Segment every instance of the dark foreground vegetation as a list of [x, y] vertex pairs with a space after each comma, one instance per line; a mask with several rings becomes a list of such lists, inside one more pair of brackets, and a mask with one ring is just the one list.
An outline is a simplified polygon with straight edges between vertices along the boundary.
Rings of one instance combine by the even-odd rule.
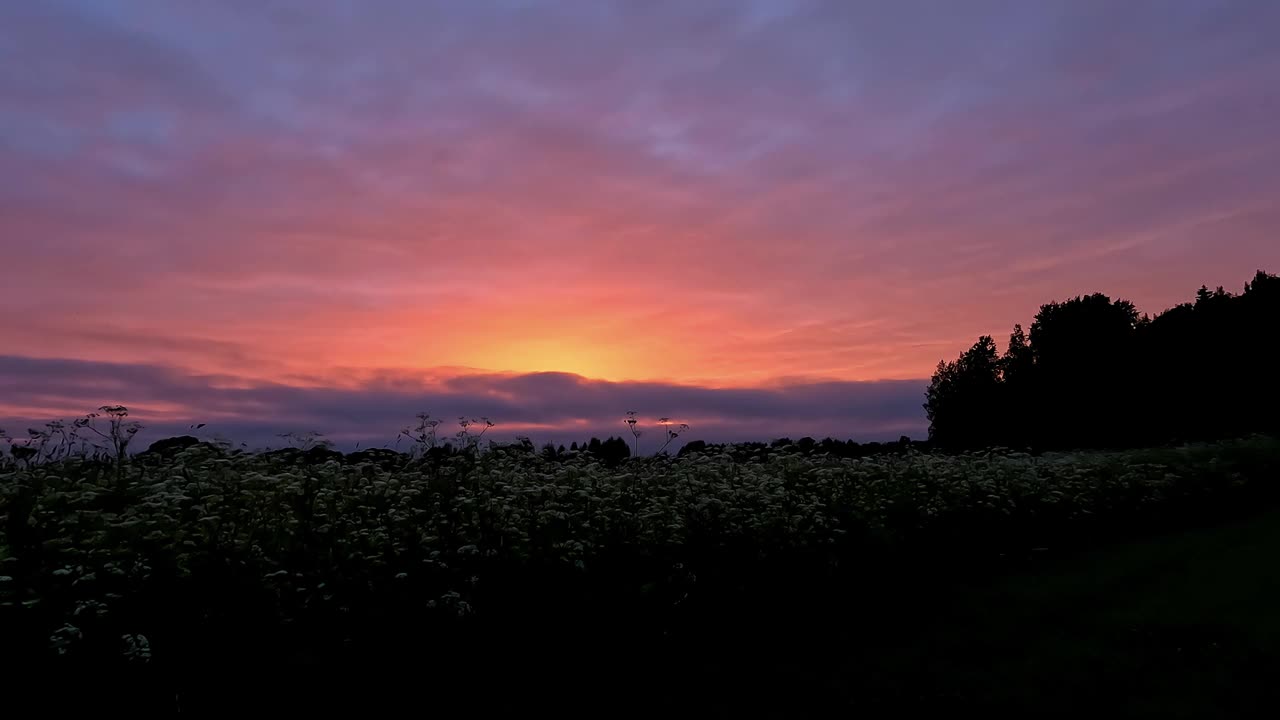
[[[40, 464], [7, 462], [0, 476], [0, 618], [6, 663], [58, 684], [108, 682], [114, 692], [40, 697], [45, 709], [77, 703], [196, 711], [273, 705], [285, 709], [408, 702], [476, 707], [689, 708], [817, 711], [961, 704], [1042, 711], [1110, 702], [1117, 707], [1211, 709], [1263, 700], [1267, 686], [1248, 684], [1278, 659], [1271, 611], [1280, 579], [1266, 554], [1280, 531], [1256, 511], [1280, 500], [1280, 442], [1261, 437], [1164, 449], [1039, 455], [1006, 452], [936, 455], [914, 451], [847, 459], [783, 446], [740, 460], [725, 452], [633, 459], [610, 468], [587, 453], [552, 461], [535, 452], [462, 453], [414, 459], [383, 451], [340, 457], [297, 450], [252, 455], [205, 444], [136, 456], [131, 462], [71, 458]], [[1204, 542], [1178, 537], [1116, 548], [1117, 543], [1207, 526]]]

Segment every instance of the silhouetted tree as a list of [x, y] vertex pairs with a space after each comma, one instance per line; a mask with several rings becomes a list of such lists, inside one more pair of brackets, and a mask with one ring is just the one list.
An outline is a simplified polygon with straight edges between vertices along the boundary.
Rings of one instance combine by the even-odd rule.
[[607, 466], [614, 467], [624, 461], [631, 456], [630, 444], [621, 437], [610, 437], [603, 441], [593, 437], [586, 445], [586, 452], [595, 457]]
[[1094, 294], [1042, 306], [1031, 327], [1029, 340], [1035, 367], [1036, 387], [1033, 422], [1037, 425], [1040, 442], [1059, 447], [1112, 445], [1134, 426], [1136, 403], [1132, 357], [1138, 314], [1132, 303], [1124, 300], [1113, 301], [1104, 294]]
[[995, 345], [987, 335], [953, 362], [940, 361], [926, 395], [931, 441], [943, 448], [958, 449], [1003, 445], [1041, 449], [1130, 445], [1204, 439], [1251, 432], [1280, 430], [1276, 412], [1280, 402], [1280, 346], [1272, 336], [1280, 316], [1280, 277], [1259, 271], [1239, 295], [1201, 285], [1193, 302], [1180, 304], [1152, 317], [1139, 315], [1132, 303], [1094, 294], [1042, 305], [1027, 334], [1016, 324], [1003, 356], [995, 360]]
[[954, 362], [940, 362], [934, 374], [926, 395], [925, 409], [930, 422], [930, 439], [943, 447], [958, 448], [990, 444], [995, 438], [999, 413], [1000, 368], [996, 346], [991, 336], [983, 336]]
[[1000, 360], [1000, 374], [1003, 385], [999, 400], [1002, 412], [998, 431], [1000, 435], [999, 440], [1002, 444], [1020, 448], [1028, 445], [1031, 439], [1030, 426], [1034, 419], [1035, 398], [1036, 394], [1034, 356], [1030, 343], [1020, 324], [1015, 325], [1004, 354]]

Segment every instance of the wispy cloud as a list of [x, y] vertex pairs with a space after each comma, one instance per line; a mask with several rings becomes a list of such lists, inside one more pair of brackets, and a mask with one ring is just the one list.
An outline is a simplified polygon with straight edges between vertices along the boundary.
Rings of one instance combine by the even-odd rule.
[[1195, 0], [1114, 3], [1103, 0], [850, 3], [411, 2], [131, 3], [50, 0], [0, 5], [0, 301], [0, 333], [10, 354], [166, 365], [284, 385], [303, 375], [342, 388], [352, 374], [446, 366], [510, 372], [559, 371], [612, 380], [652, 380], [709, 387], [763, 386], [779, 378], [863, 380], [920, 378], [983, 333], [1002, 334], [1048, 299], [1101, 290], [1157, 311], [1203, 283], [1237, 285], [1259, 268], [1280, 268], [1276, 192], [1280, 185], [1280, 45], [1280, 3]]

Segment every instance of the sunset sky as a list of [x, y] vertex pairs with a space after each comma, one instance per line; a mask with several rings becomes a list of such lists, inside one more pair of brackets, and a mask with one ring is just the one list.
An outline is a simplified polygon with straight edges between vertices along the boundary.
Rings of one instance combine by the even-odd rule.
[[202, 421], [226, 437], [256, 441], [286, 430], [323, 430], [342, 443], [387, 441], [418, 412], [493, 416], [496, 433], [562, 441], [620, 432], [626, 410], [689, 422], [703, 439], [767, 439], [782, 435], [877, 439], [924, 435], [923, 389], [934, 366], [988, 333], [1002, 339], [1046, 301], [1097, 291], [1129, 299], [1149, 313], [1188, 299], [1201, 283], [1236, 290], [1259, 269], [1280, 271], [1280, 5], [1270, 0], [745, 1], [338, 1], [0, 0], [0, 426], [8, 430], [121, 402], [159, 433]]

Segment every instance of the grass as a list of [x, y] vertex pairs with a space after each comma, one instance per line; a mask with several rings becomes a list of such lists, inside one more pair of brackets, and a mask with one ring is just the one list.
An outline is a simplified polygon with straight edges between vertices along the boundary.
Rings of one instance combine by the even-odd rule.
[[835, 622], [817, 643], [813, 632], [784, 632], [768, 649], [721, 667], [715, 675], [724, 711], [763, 706], [783, 710], [894, 712], [968, 707], [1038, 716], [1072, 716], [1101, 711], [1125, 717], [1243, 717], [1276, 707], [1280, 648], [1280, 510], [1273, 510], [1220, 525], [1133, 541], [1065, 556], [1035, 558], [1021, 571], [950, 586], [924, 601], [908, 602], [892, 620], [869, 634], [857, 619], [824, 610], [816, 624]]
[[1274, 699], [1270, 685], [1280, 657], [1280, 565], [1280, 513], [1274, 511], [1245, 522], [1143, 541], [1085, 555], [1055, 568], [1025, 575], [966, 595], [958, 613], [948, 624], [954, 647], [977, 646], [984, 664], [965, 663], [955, 652], [941, 654], [950, 662], [930, 678], [935, 687], [970, 688], [976, 699], [992, 704], [1065, 709], [1103, 706], [1115, 711], [1153, 716], [1205, 717], [1259, 708], [1265, 699]]

